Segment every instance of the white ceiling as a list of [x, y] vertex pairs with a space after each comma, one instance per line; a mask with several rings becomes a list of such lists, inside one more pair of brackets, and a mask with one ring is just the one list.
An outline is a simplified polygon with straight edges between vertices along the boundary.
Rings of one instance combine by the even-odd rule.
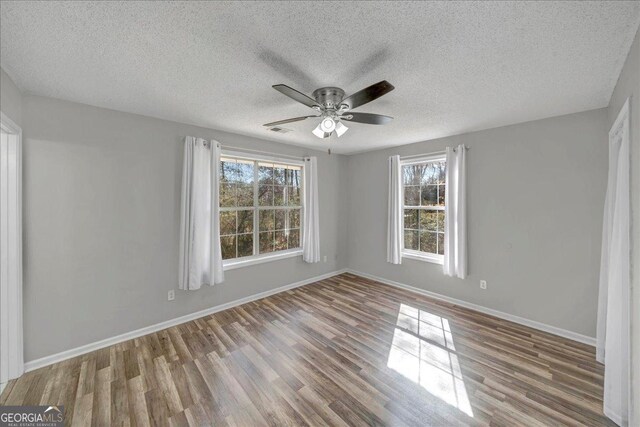
[[[366, 2], [253, 2], [249, 3], [191, 2], [0, 2], [0, 64], [22, 91], [274, 140], [349, 153], [408, 143], [606, 106], [640, 21], [640, 2]], [[285, 125], [294, 132], [281, 135], [267, 131], [260, 124], [314, 112], [270, 88], [281, 82], [308, 94], [320, 86], [339, 86], [349, 94], [384, 78], [397, 87], [393, 92], [357, 110], [394, 116], [392, 124], [384, 126], [350, 124], [350, 130], [340, 139], [321, 140], [310, 134], [316, 123], [311, 120]]]

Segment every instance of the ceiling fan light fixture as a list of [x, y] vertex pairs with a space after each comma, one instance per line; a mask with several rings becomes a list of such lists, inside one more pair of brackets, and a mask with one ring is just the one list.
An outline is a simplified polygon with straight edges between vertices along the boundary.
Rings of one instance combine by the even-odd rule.
[[335, 126], [335, 131], [338, 137], [342, 136], [349, 128], [342, 123], [343, 122], [338, 121]]
[[326, 133], [329, 133], [333, 132], [336, 128], [336, 122], [330, 117], [326, 117], [321, 121], [320, 126], [321, 130]]
[[322, 128], [322, 123], [320, 123], [312, 132], [313, 134], [319, 138], [325, 138], [329, 136], [330, 134], [331, 133], [326, 133]]

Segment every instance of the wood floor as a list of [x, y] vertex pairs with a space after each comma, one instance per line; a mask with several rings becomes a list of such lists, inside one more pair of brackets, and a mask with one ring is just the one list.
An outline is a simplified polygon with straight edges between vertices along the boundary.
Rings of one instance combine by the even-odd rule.
[[505, 426], [614, 425], [602, 416], [603, 367], [594, 360], [594, 348], [349, 274], [345, 274], [318, 282], [27, 373], [7, 386], [0, 399], [2, 405], [64, 405], [67, 425], [187, 425], [196, 426], [369, 425], [420, 426], [487, 425]]

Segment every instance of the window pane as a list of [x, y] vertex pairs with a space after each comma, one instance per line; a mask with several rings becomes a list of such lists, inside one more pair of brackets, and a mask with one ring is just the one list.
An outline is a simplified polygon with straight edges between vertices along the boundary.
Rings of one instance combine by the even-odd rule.
[[289, 210], [290, 214], [289, 223], [290, 228], [300, 228], [300, 220], [301, 210]]
[[238, 253], [238, 257], [249, 256], [253, 255], [253, 234], [241, 234], [237, 236], [238, 249], [237, 247]]
[[420, 186], [415, 186], [404, 186], [404, 204], [407, 206], [420, 206]]
[[404, 233], [404, 245], [405, 249], [418, 250], [419, 250], [418, 230], [405, 230]]
[[437, 223], [437, 228], [439, 232], [443, 232], [445, 228], [445, 216], [444, 211], [436, 211], [437, 213], [436, 217]]
[[300, 232], [298, 229], [294, 229], [289, 231], [288, 240], [288, 248], [299, 248], [300, 246]]
[[443, 162], [438, 162], [434, 163], [434, 167], [436, 171], [437, 181], [439, 183], [444, 184], [446, 181], [446, 162], [442, 161]]
[[433, 162], [432, 162], [425, 164], [425, 171], [422, 177], [422, 178], [421, 182], [423, 186], [429, 184], [437, 184], [438, 180], [438, 173], [435, 167]]
[[428, 231], [438, 231], [438, 225], [437, 220], [438, 216], [438, 212], [434, 211], [422, 210], [420, 212], [420, 229]]
[[245, 184], [238, 184], [237, 189], [237, 205], [243, 207], [253, 206], [254, 200], [253, 195], [254, 197], [254, 189], [253, 185]]
[[272, 252], [273, 250], [274, 236], [274, 232], [271, 231], [267, 232], [261, 232], [259, 235], [259, 249], [260, 253], [265, 253]]
[[269, 185], [259, 185], [259, 192], [258, 196], [259, 200], [259, 206], [273, 206], [273, 186]]
[[286, 228], [286, 222], [285, 224], [286, 214], [286, 210], [282, 209], [277, 209], [279, 210], [275, 210], [275, 230], [282, 230]]
[[260, 162], [258, 171], [259, 181], [260, 184], [273, 184], [273, 164], [265, 163]]
[[276, 185], [285, 185], [285, 168], [275, 166], [273, 171], [274, 183]]
[[284, 187], [282, 186], [274, 186], [273, 190], [274, 192], [274, 197], [273, 206], [282, 206], [286, 204], [285, 202], [284, 193]]
[[438, 186], [438, 204], [442, 206], [446, 205], [445, 204], [445, 196], [446, 186], [443, 184], [442, 184]]
[[405, 209], [404, 212], [404, 228], [409, 229], [418, 229], [419, 210], [417, 209]]
[[254, 162], [250, 161], [238, 160], [237, 166], [238, 182], [246, 184], [253, 184], [254, 180]]
[[270, 231], [274, 230], [274, 210], [262, 210], [262, 208], [259, 212], [259, 231]]
[[422, 179], [422, 184], [437, 184], [445, 182], [446, 174], [446, 162], [442, 161], [442, 162], [429, 162], [426, 168], [425, 173]]
[[427, 165], [421, 164], [416, 165], [411, 165], [403, 166], [403, 181], [405, 185], [420, 185], [422, 176]]
[[237, 182], [238, 174], [237, 165], [235, 160], [231, 159], [222, 159], [221, 164], [220, 177], [222, 182]]
[[288, 188], [287, 186], [288, 198], [288, 205], [291, 206], [300, 206], [301, 204], [301, 191], [299, 187], [289, 186]]
[[224, 211], [220, 213], [220, 235], [231, 235], [236, 233], [236, 211]]
[[235, 184], [222, 183], [220, 187], [220, 207], [232, 207], [236, 206], [235, 188]]
[[437, 253], [441, 255], [444, 255], [444, 246], [445, 248], [444, 239], [444, 233], [438, 233], [438, 251]]
[[421, 189], [421, 201], [422, 199], [421, 206], [432, 206], [437, 205], [437, 185], [423, 185]]
[[253, 232], [253, 210], [238, 210], [237, 213], [237, 233], [249, 233]]
[[439, 233], [427, 231], [420, 231], [420, 251], [431, 253], [437, 253], [437, 234]]
[[300, 178], [301, 180], [301, 173], [300, 169], [287, 169], [286, 172], [286, 185], [292, 185], [290, 186], [300, 187], [301, 185]]
[[282, 250], [286, 250], [287, 248], [287, 239], [286, 232], [284, 231], [276, 231], [275, 234], [275, 250], [277, 251]]
[[236, 236], [225, 236], [221, 238], [221, 245], [222, 259], [227, 259], [236, 258]]

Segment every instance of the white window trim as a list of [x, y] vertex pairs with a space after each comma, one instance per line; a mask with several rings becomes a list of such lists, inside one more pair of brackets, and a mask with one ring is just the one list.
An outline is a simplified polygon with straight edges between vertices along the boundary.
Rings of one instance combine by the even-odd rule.
[[[300, 227], [300, 247], [296, 248], [273, 252], [223, 260], [223, 270], [226, 271], [240, 268], [299, 256], [301, 257], [303, 253], [302, 244], [303, 233]], [[301, 160], [285, 158], [280, 158], [276, 156], [272, 156], [257, 154], [251, 154], [235, 151], [221, 150], [221, 157], [228, 157], [254, 161], [265, 161], [292, 165], [301, 167], [301, 182], [304, 183], [305, 166], [305, 162]], [[254, 211], [254, 228], [256, 225], [259, 208], [254, 200], [254, 206], [244, 208]], [[304, 199], [302, 197], [300, 206], [301, 210], [301, 217], [300, 219], [302, 227], [302, 216], [305, 208]], [[280, 209], [285, 208], [296, 209], [293, 207], [271, 207], [263, 206], [264, 209]], [[238, 210], [238, 208], [229, 207], [225, 208], [220, 208], [220, 212], [227, 210]], [[258, 246], [260, 242], [254, 241], [254, 252]], [[257, 175], [253, 178], [257, 183]], [[254, 194], [254, 198], [257, 198], [257, 194]], [[302, 191], [305, 191], [303, 186]]]
[[252, 161], [258, 160], [259, 161], [265, 161], [277, 163], [287, 164], [304, 167], [304, 161], [302, 160], [292, 159], [285, 157], [270, 156], [266, 155], [256, 154], [249, 154], [239, 151], [221, 150], [221, 157], [229, 157]]
[[225, 271], [268, 262], [295, 257], [301, 257], [303, 252], [301, 247], [295, 249], [291, 249], [269, 253], [225, 260], [223, 262], [223, 268]]
[[439, 153], [434, 153], [421, 156], [417, 157], [413, 156], [401, 157], [400, 160], [400, 166], [403, 166], [427, 162], [442, 161], [446, 161], [446, 152], [441, 152]]
[[[433, 263], [443, 265], [444, 263], [444, 255], [437, 254], [402, 248], [402, 257], [405, 258], [419, 261]], [[446, 153], [442, 152], [440, 153], [434, 153], [416, 157], [412, 156], [408, 158], [400, 158], [400, 168], [405, 167], [403, 166], [418, 164], [427, 162], [446, 161]], [[402, 203], [403, 219], [404, 217], [404, 208], [411, 208], [411, 206], [406, 207], [404, 203], [404, 195], [402, 198]], [[430, 210], [444, 210], [444, 207], [434, 207]], [[402, 187], [404, 191], [404, 183]], [[404, 232], [404, 225], [403, 227], [403, 234]], [[404, 242], [404, 236], [402, 240]]]
[[402, 254], [403, 258], [411, 259], [426, 262], [434, 263], [443, 265], [444, 261], [444, 255], [435, 254], [424, 252], [407, 249], [403, 249]]

